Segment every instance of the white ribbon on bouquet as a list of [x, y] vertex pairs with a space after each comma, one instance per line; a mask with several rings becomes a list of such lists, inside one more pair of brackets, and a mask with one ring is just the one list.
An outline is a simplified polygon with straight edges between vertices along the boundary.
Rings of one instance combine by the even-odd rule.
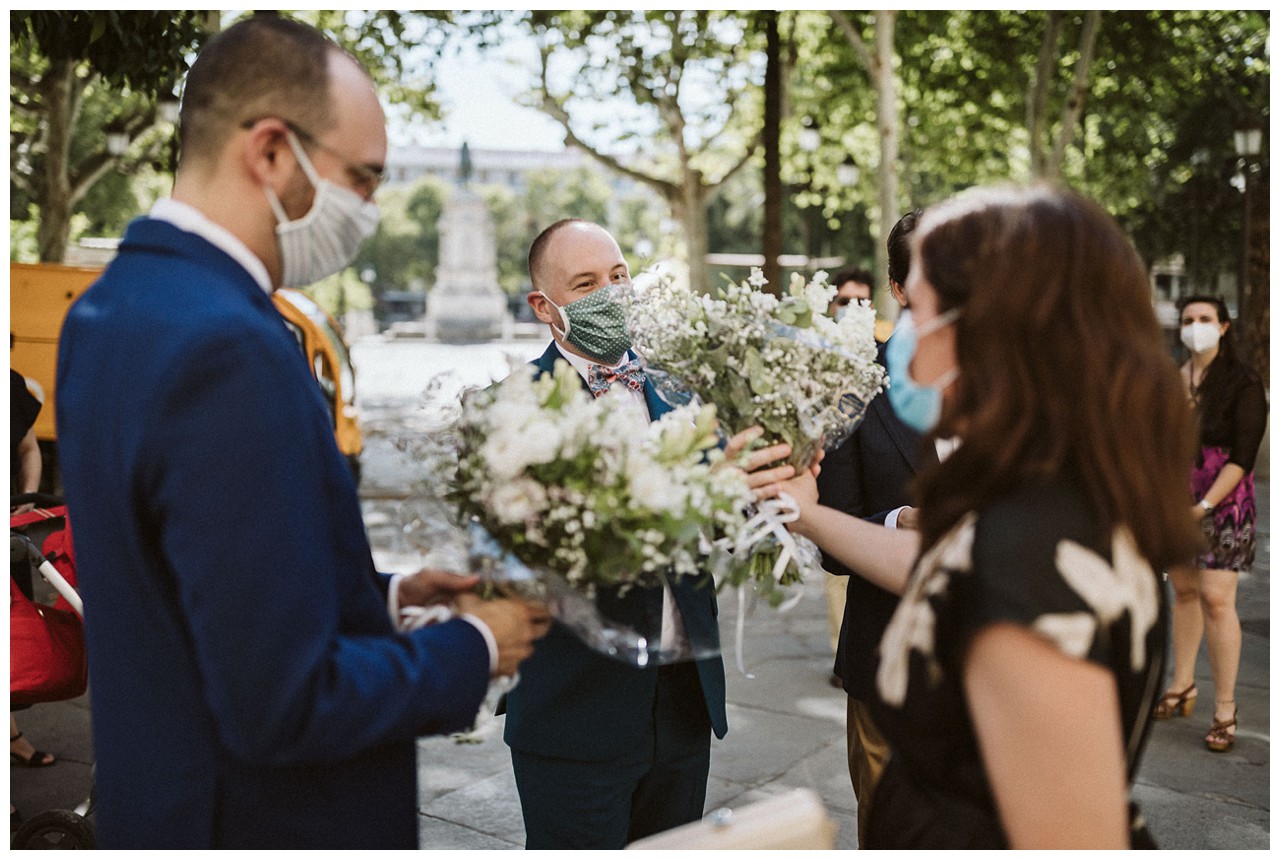
[[[771, 535], [778, 543], [781, 549], [771, 573], [776, 582], [780, 582], [788, 566], [797, 553], [797, 545], [786, 525], [799, 519], [799, 505], [793, 497], [783, 492], [777, 497], [757, 503], [756, 512], [744, 525], [734, 545], [734, 553], [749, 553], [760, 540]], [[740, 673], [749, 678], [756, 677], [746, 671], [743, 656], [747, 589], [745, 585], [738, 587], [738, 614], [735, 633], [736, 664]], [[797, 589], [796, 594], [778, 607], [778, 611], [784, 612], [794, 608], [804, 593]]]

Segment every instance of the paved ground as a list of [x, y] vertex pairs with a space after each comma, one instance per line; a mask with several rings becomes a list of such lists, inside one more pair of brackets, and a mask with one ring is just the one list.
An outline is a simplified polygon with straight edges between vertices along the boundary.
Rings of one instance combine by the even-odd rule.
[[[856, 848], [856, 807], [845, 764], [844, 694], [828, 685], [830, 656], [821, 584], [813, 582], [796, 608], [783, 615], [762, 605], [747, 613], [750, 636], [742, 659], [752, 679], [736, 672], [731, 642], [738, 609], [733, 596], [721, 598], [723, 629], [726, 637], [730, 733], [713, 746], [708, 808], [735, 807], [796, 787], [814, 788], [840, 826], [837, 848]], [[1258, 484], [1260, 543], [1255, 570], [1240, 579], [1239, 609], [1245, 633], [1238, 691], [1241, 725], [1236, 749], [1226, 754], [1209, 754], [1200, 742], [1210, 722], [1211, 680], [1203, 648], [1196, 672], [1203, 701], [1191, 719], [1157, 723], [1134, 791], [1162, 848], [1186, 849], [1269, 849], [1270, 551], [1269, 479]], [[421, 845], [433, 849], [519, 849], [523, 843], [523, 827], [506, 747], [501, 740], [501, 718], [481, 727], [479, 744], [459, 744], [445, 737], [420, 741]], [[90, 791], [92, 755], [87, 696], [72, 701], [42, 705], [18, 715], [22, 727], [37, 744], [60, 755], [58, 765], [38, 771], [11, 766], [10, 796], [27, 816], [46, 809], [75, 807]], [[393, 491], [403, 476], [404, 461], [389, 440], [404, 419], [404, 404], [373, 398], [366, 403], [371, 432], [364, 484], [366, 521], [379, 561], [389, 567], [413, 555], [402, 539]]]

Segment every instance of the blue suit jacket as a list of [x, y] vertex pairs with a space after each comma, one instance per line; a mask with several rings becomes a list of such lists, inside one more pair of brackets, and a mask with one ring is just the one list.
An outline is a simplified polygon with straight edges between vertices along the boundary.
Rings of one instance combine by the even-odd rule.
[[[885, 394], [871, 400], [865, 418], [848, 440], [824, 458], [818, 480], [820, 503], [882, 525], [892, 510], [912, 503], [909, 487], [917, 473], [938, 462], [935, 449], [898, 418]], [[880, 641], [898, 602], [898, 597], [866, 580], [824, 553], [824, 567], [833, 574], [849, 576], [844, 617], [838, 641], [835, 668], [849, 696], [860, 701], [870, 702], [874, 696], [874, 681]], [[884, 364], [885, 344], [878, 346], [877, 362]]]
[[233, 259], [204, 240], [164, 222], [141, 218], [129, 227], [115, 262], [71, 309], [61, 335], [57, 388], [59, 444], [85, 605], [96, 765], [97, 826], [103, 848], [418, 847], [415, 737], [470, 725], [488, 685], [488, 652], [480, 632], [460, 619], [403, 636], [394, 632], [386, 607], [386, 579], [375, 573], [352, 477], [337, 448], [321, 397], [298, 347], [264, 290]]
[[[566, 628], [556, 623], [547, 635], [535, 643], [534, 655], [520, 665], [520, 681], [507, 697], [505, 740], [515, 750], [546, 756], [583, 761], [604, 761], [634, 751], [650, 729], [658, 667], [636, 668], [591, 650]], [[680, 577], [672, 582], [672, 593], [690, 638], [699, 642], [718, 642], [718, 610], [711, 580]], [[727, 731], [723, 661], [718, 657], [696, 661], [701, 690], [715, 735], [722, 738]], [[641, 619], [661, 613], [662, 592], [661, 588], [635, 588], [613, 606], [616, 617]], [[644, 392], [652, 421], [672, 409], [646, 380]], [[541, 373], [552, 373], [556, 359], [564, 360], [553, 342], [535, 364]]]

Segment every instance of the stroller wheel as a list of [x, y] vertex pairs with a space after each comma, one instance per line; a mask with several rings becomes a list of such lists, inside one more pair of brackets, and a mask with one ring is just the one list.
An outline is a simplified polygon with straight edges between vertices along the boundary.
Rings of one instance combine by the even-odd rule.
[[51, 810], [33, 816], [22, 824], [12, 838], [11, 849], [43, 849], [47, 850], [96, 849], [96, 841], [92, 824], [82, 816], [68, 810]]

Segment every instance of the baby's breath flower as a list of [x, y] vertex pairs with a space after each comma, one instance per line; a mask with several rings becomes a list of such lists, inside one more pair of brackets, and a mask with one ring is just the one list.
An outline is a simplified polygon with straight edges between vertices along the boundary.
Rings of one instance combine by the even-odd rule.
[[839, 323], [825, 315], [834, 290], [823, 271], [808, 281], [794, 273], [782, 298], [762, 291], [767, 282], [758, 268], [742, 283], [728, 282], [716, 296], [694, 294], [661, 276], [651, 278], [645, 291], [631, 297], [628, 320], [632, 338], [660, 391], [672, 402], [701, 402], [716, 405], [718, 417], [730, 434], [761, 424], [770, 440], [787, 442], [793, 450], [789, 462], [798, 469], [807, 468], [822, 446], [831, 448], [843, 441], [861, 419], [866, 405], [882, 387], [885, 372], [875, 360], [874, 311], [869, 303], [851, 304]]

